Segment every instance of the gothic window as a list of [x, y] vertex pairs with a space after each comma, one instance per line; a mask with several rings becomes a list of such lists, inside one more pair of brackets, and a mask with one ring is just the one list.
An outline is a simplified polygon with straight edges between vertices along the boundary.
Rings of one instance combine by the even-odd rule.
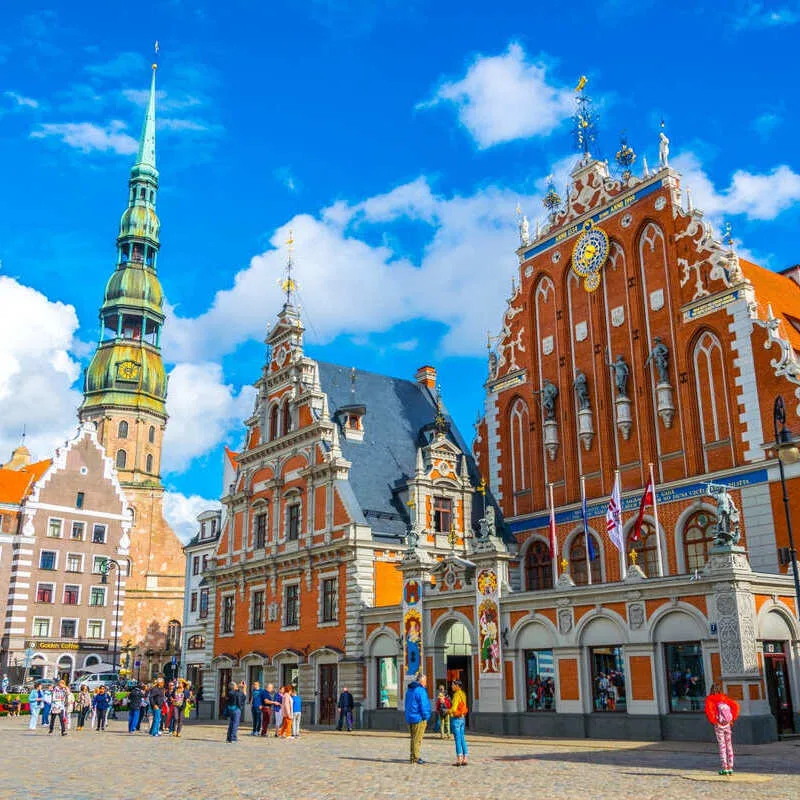
[[687, 571], [692, 573], [703, 568], [707, 560], [709, 550], [713, 543], [716, 518], [713, 513], [705, 509], [699, 509], [686, 520], [684, 527], [683, 543], [685, 560]]
[[288, 401], [284, 403], [282, 410], [282, 417], [281, 426], [282, 434], [285, 435], [290, 432], [292, 427], [291, 422], [291, 411], [289, 402]]
[[151, 425], [149, 428], [148, 435], [148, 439], [149, 443], [154, 443], [155, 441], [155, 427]]
[[[588, 585], [587, 556], [583, 533], [573, 537], [569, 553], [569, 566], [570, 574], [576, 585]], [[592, 536], [593, 548], [595, 552], [595, 557], [591, 562], [591, 577], [593, 585], [601, 582], [600, 546], [594, 535], [590, 534]]]
[[119, 422], [118, 429], [118, 438], [123, 439], [127, 438], [129, 429], [128, 422], [124, 420]]
[[277, 405], [273, 405], [270, 411], [269, 426], [269, 437], [270, 441], [275, 440], [278, 435], [278, 417], [279, 411]]
[[176, 620], [170, 620], [167, 626], [166, 641], [166, 650], [175, 650], [179, 649], [180, 642], [181, 624]]
[[188, 638], [187, 643], [187, 649], [192, 650], [200, 650], [205, 648], [205, 637], [200, 634], [194, 634]]
[[529, 591], [543, 590], [553, 588], [552, 559], [549, 546], [546, 542], [537, 539], [527, 549], [525, 560], [525, 588]]
[[658, 577], [658, 559], [656, 530], [652, 522], [646, 520], [642, 523], [639, 541], [633, 541], [632, 536], [634, 532], [634, 527], [628, 532], [626, 553], [630, 553], [633, 549], [637, 554], [637, 563], [645, 573], [647, 577]]
[[116, 466], [118, 469], [122, 469], [126, 468], [127, 454], [125, 450], [121, 449], [117, 451], [116, 458]]
[[153, 472], [153, 457], [151, 453], [146, 456], [146, 472], [151, 473]]
[[443, 496], [435, 496], [433, 499], [433, 524], [435, 532], [445, 533], [449, 533], [451, 529], [453, 514], [453, 503], [451, 499]]
[[731, 466], [733, 455], [731, 447], [719, 446], [730, 441], [730, 430], [729, 407], [727, 389], [727, 379], [722, 349], [718, 338], [708, 331], [704, 331], [699, 337], [693, 351], [693, 364], [695, 373], [696, 405], [699, 422], [700, 437], [703, 447], [704, 466], [706, 470], [715, 470]]
[[516, 495], [530, 489], [529, 458], [529, 415], [527, 405], [522, 399], [518, 399], [512, 407], [510, 417], [511, 462], [512, 474], [512, 491], [515, 496], [514, 501], [515, 505], [514, 513], [518, 513]]

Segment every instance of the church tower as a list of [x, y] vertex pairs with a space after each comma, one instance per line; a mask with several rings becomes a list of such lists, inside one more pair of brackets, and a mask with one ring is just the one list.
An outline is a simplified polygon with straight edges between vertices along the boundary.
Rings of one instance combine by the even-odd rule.
[[156, 165], [155, 130], [156, 68], [154, 64], [149, 97], [136, 160], [130, 173], [127, 209], [122, 214], [117, 241], [116, 268], [107, 283], [100, 311], [100, 340], [84, 379], [84, 398], [79, 410], [79, 420], [96, 424], [99, 440], [114, 461], [120, 482], [135, 513], [131, 550], [131, 573], [127, 583], [122, 638], [156, 654], [171, 655], [175, 624], [182, 616], [184, 566], [181, 544], [162, 516], [163, 488], [160, 477], [162, 441], [167, 419], [166, 406], [167, 380], [160, 350], [161, 332], [164, 321], [162, 289], [157, 275], [160, 223], [155, 210], [160, 177]]

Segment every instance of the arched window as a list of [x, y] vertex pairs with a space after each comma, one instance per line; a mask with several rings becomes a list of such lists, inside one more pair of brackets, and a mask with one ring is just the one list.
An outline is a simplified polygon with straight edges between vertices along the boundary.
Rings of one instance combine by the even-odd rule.
[[[588, 581], [586, 548], [583, 533], [574, 537], [571, 544], [569, 554], [569, 565], [570, 575], [576, 585], [587, 585]], [[594, 534], [589, 534], [592, 538], [595, 557], [591, 562], [591, 576], [593, 584], [602, 582], [600, 558], [600, 546]]]
[[205, 648], [205, 637], [200, 634], [195, 634], [188, 638], [187, 643], [187, 649], [192, 650], [197, 650]]
[[155, 427], [151, 425], [149, 428], [148, 435], [148, 439], [149, 443], [154, 443], [155, 441]]
[[521, 507], [519, 494], [530, 491], [529, 456], [530, 432], [529, 415], [527, 405], [522, 399], [518, 399], [511, 408], [510, 419], [511, 460], [512, 472], [512, 489], [515, 514], [530, 511], [529, 502], [525, 504], [525, 508]]
[[128, 422], [124, 420], [119, 422], [118, 429], [118, 438], [123, 439], [127, 438], [129, 429]]
[[732, 466], [734, 456], [730, 433], [731, 428], [727, 388], [728, 382], [722, 348], [718, 338], [709, 331], [704, 331], [698, 338], [693, 351], [693, 364], [695, 373], [696, 405], [705, 471], [715, 471]]
[[683, 542], [685, 560], [687, 571], [691, 573], [702, 569], [707, 561], [709, 550], [713, 543], [716, 518], [713, 513], [705, 509], [700, 509], [689, 516], [684, 525]]
[[657, 539], [655, 525], [646, 519], [642, 524], [640, 537], [637, 542], [632, 539], [634, 527], [628, 532], [626, 554], [635, 549], [637, 555], [637, 563], [645, 573], [647, 577], [658, 577], [658, 564]]
[[546, 542], [536, 539], [528, 548], [525, 559], [525, 588], [529, 591], [543, 590], [553, 588], [552, 559], [549, 546]]
[[153, 457], [151, 453], [146, 456], [146, 472], [151, 473], [153, 472]]
[[291, 413], [290, 404], [287, 400], [282, 407], [282, 417], [281, 426], [282, 434], [285, 435], [290, 432], [292, 428], [291, 423]]
[[269, 422], [269, 439], [272, 441], [278, 437], [278, 408], [276, 404], [271, 408]]
[[117, 451], [116, 458], [116, 466], [118, 469], [122, 469], [126, 468], [127, 454], [125, 450], [121, 449]]
[[170, 620], [167, 627], [166, 640], [166, 650], [174, 650], [179, 648], [180, 639], [181, 625], [177, 620]]

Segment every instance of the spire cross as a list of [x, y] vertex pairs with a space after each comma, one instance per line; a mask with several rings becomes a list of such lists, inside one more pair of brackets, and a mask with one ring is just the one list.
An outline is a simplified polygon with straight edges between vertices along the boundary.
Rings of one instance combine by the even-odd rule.
[[292, 299], [292, 295], [297, 288], [296, 283], [293, 278], [293, 249], [294, 245], [293, 232], [290, 230], [286, 244], [287, 244], [288, 255], [286, 267], [286, 277], [280, 286], [286, 295], [286, 304], [290, 306]]

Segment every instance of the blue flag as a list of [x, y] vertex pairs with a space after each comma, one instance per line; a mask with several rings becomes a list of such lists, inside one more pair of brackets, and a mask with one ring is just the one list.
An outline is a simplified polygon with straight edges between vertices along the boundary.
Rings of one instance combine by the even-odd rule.
[[584, 493], [581, 503], [581, 514], [586, 545], [588, 561], [592, 561], [596, 559], [597, 555], [594, 545], [592, 536], [589, 531], [587, 501]]

